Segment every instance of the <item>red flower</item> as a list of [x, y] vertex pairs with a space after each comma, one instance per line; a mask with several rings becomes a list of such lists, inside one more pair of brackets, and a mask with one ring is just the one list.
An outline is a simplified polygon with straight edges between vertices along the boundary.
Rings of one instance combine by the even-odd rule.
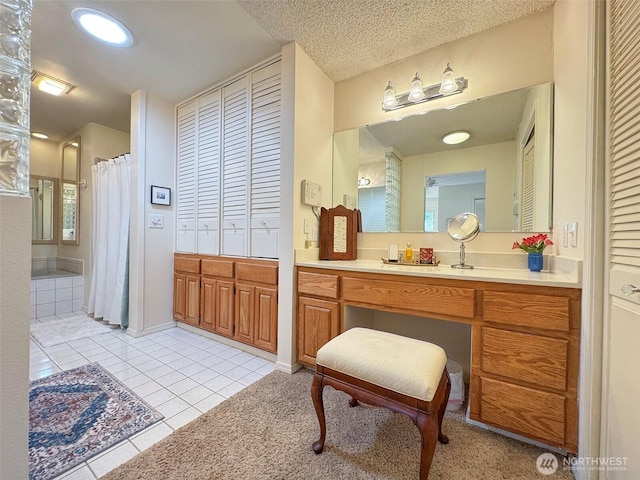
[[527, 253], [542, 253], [546, 247], [546, 246], [553, 245], [553, 242], [548, 238], [546, 234], [537, 234], [532, 236], [523, 238], [521, 242], [514, 242], [512, 248], [514, 249], [519, 248]]

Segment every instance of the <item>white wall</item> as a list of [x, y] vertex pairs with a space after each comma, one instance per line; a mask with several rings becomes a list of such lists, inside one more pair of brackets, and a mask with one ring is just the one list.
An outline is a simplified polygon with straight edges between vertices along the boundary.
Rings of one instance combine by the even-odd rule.
[[358, 190], [352, 179], [358, 176], [359, 133], [356, 129], [334, 133], [334, 140], [333, 163], [333, 202], [331, 206], [344, 205], [344, 194], [354, 196], [357, 200]]
[[27, 448], [28, 443], [29, 339], [29, 299], [31, 266], [30, 257], [31, 233], [31, 198], [6, 195], [0, 195], [0, 278], [0, 471], [0, 479], [26, 479], [28, 475], [28, 465]]
[[296, 368], [296, 323], [294, 271], [294, 249], [305, 248], [304, 219], [308, 218], [315, 227], [319, 224], [310, 207], [301, 204], [301, 180], [307, 179], [321, 185], [323, 190], [323, 206], [330, 207], [332, 203], [332, 178], [333, 94], [334, 84], [313, 62], [297, 44], [291, 43], [282, 48], [282, 127], [281, 162], [281, 240], [279, 250], [278, 358], [276, 368], [289, 372]]
[[[130, 313], [128, 334], [135, 336], [146, 334], [174, 326], [173, 313], [173, 273], [175, 186], [175, 106], [142, 90], [137, 90], [132, 96], [131, 152], [132, 156], [132, 191], [129, 295]], [[150, 185], [169, 187], [172, 192], [172, 206], [150, 205]], [[150, 213], [164, 216], [164, 229], [147, 228]]]

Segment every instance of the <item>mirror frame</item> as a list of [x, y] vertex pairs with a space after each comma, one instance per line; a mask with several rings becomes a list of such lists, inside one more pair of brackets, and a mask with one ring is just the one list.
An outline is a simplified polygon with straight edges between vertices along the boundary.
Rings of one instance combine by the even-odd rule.
[[[68, 140], [62, 145], [62, 161], [60, 191], [60, 220], [59, 224], [60, 234], [60, 243], [64, 245], [79, 245], [80, 211], [80, 185], [79, 185], [81, 161], [81, 138], [78, 136]], [[63, 223], [64, 213], [64, 200], [63, 196], [64, 188], [66, 184], [74, 185], [76, 191], [75, 234], [73, 240], [65, 240], [63, 232], [64, 227]], [[71, 146], [76, 149], [77, 155], [75, 168], [71, 171], [65, 170], [65, 149]]]
[[[57, 244], [58, 242], [59, 222], [58, 224], [60, 202], [59, 201], [60, 194], [59, 179], [54, 177], [50, 177], [35, 175], [30, 175], [30, 180], [49, 180], [52, 182], [54, 191], [53, 195], [52, 210], [52, 222], [53, 226], [52, 231], [52, 239], [47, 240], [37, 239], [33, 239], [33, 231], [32, 234], [32, 245]], [[33, 218], [32, 223], [33, 225]]]

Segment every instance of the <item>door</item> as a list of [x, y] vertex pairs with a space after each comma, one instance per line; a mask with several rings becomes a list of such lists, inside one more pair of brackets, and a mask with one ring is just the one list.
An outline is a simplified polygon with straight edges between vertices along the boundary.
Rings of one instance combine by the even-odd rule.
[[298, 360], [304, 363], [314, 365], [317, 351], [330, 340], [338, 335], [339, 331], [339, 304], [335, 302], [303, 297], [299, 297], [298, 306]]
[[255, 310], [255, 287], [250, 285], [236, 284], [236, 293], [235, 300], [236, 304], [235, 315], [235, 329], [234, 338], [243, 342], [253, 344], [253, 333]]
[[233, 281], [226, 281], [218, 280], [216, 286], [216, 298], [215, 321], [215, 332], [229, 337], [233, 336], [234, 308], [234, 285]]
[[277, 323], [278, 319], [277, 312], [277, 289], [273, 288], [257, 287], [255, 289], [255, 331], [254, 343], [256, 347], [276, 353], [277, 349]]
[[607, 259], [609, 290], [605, 307], [603, 351], [603, 420], [601, 457], [609, 457], [625, 463], [622, 469], [607, 469], [600, 478], [615, 479], [640, 479], [640, 416], [636, 410], [640, 396], [640, 303], [640, 126], [637, 121], [640, 116], [640, 93], [636, 87], [640, 74], [637, 60], [640, 55], [640, 44], [637, 27], [640, 23], [640, 4], [635, 0], [614, 0], [608, 4], [609, 46], [608, 85], [609, 115], [607, 130], [608, 143], [609, 201], [607, 244]]
[[199, 326], [200, 320], [200, 277], [196, 276], [186, 275], [185, 278], [186, 298], [185, 309], [185, 315], [184, 322], [188, 323], [195, 326]]

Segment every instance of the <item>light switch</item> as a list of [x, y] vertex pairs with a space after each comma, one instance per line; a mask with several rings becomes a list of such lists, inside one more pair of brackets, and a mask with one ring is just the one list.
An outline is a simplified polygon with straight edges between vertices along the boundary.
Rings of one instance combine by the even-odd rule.
[[308, 218], [304, 218], [304, 234], [310, 234], [311, 232], [311, 224], [309, 219]]
[[318, 227], [314, 227], [316, 226], [312, 227], [312, 241], [317, 242], [318, 242]]
[[578, 226], [578, 222], [572, 222], [570, 228], [569, 236], [570, 238], [570, 246], [573, 247], [577, 247]]
[[566, 223], [562, 225], [562, 246], [564, 247], [568, 247], [569, 226], [567, 223]]
[[163, 229], [164, 227], [164, 215], [154, 214], [150, 214], [149, 217], [148, 227], [151, 228]]

